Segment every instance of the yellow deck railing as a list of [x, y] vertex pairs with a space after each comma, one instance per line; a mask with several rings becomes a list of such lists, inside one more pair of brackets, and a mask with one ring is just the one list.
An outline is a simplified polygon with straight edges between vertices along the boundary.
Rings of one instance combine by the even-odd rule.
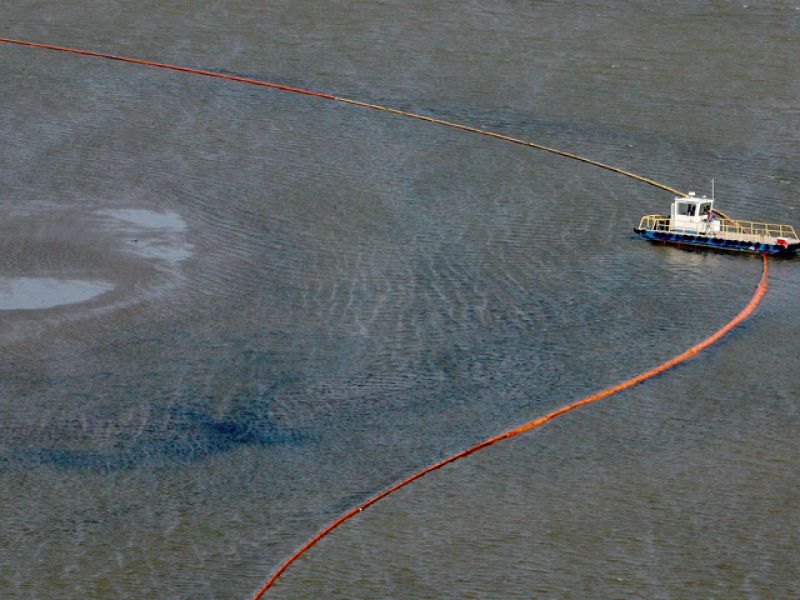
[[726, 219], [719, 219], [721, 226], [721, 231], [732, 234], [743, 235], [756, 235], [761, 237], [784, 238], [792, 238], [797, 239], [797, 234], [793, 226], [784, 224], [774, 224], [758, 222]]
[[[743, 236], [752, 236], [776, 238], [788, 238], [799, 239], [794, 227], [790, 225], [738, 220], [723, 218], [717, 218], [714, 220], [720, 224], [720, 232], [732, 235]], [[639, 228], [668, 232], [672, 231], [670, 224], [670, 218], [662, 215], [648, 215], [641, 218]], [[699, 223], [697, 231], [705, 233], [705, 223]]]
[[647, 215], [642, 217], [639, 226], [640, 229], [647, 229], [657, 231], [662, 231], [667, 232], [671, 231], [670, 224], [670, 217], [666, 217], [661, 215]]

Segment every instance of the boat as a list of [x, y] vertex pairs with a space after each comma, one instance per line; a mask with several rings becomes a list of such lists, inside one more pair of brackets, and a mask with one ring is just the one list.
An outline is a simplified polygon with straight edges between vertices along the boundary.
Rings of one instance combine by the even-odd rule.
[[634, 228], [635, 232], [650, 241], [681, 246], [711, 248], [719, 250], [772, 255], [792, 255], [800, 250], [800, 239], [792, 225], [756, 222], [730, 218], [723, 212], [715, 208], [714, 193], [709, 199], [705, 196], [699, 197], [692, 191], [687, 195], [675, 196], [671, 206], [670, 215], [646, 215], [641, 218], [639, 226]]

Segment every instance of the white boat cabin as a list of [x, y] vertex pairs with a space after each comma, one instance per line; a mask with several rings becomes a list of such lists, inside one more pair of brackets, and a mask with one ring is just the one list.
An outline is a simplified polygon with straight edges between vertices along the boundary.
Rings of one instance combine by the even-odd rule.
[[689, 192], [688, 196], [675, 196], [671, 207], [670, 222], [670, 230], [678, 232], [706, 234], [719, 232], [721, 226], [719, 221], [715, 216], [713, 212], [714, 198], [696, 197], [695, 192]]

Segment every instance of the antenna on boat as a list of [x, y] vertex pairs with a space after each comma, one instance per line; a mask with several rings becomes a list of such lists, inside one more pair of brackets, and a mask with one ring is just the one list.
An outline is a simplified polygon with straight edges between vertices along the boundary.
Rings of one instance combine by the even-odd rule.
[[712, 176], [711, 183], [712, 187], [711, 194], [711, 199], [713, 200], [715, 197], [715, 182], [713, 177]]

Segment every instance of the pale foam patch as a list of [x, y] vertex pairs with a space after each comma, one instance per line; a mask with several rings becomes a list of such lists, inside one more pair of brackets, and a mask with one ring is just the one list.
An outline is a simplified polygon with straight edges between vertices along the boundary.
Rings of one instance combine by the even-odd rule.
[[159, 212], [142, 209], [116, 209], [99, 211], [102, 216], [111, 219], [113, 223], [112, 227], [124, 234], [126, 238], [125, 243], [128, 250], [143, 257], [163, 260], [173, 264], [178, 263], [192, 255], [192, 247], [185, 239], [186, 224], [178, 214], [170, 211]]
[[108, 282], [101, 281], [30, 277], [16, 277], [14, 278], [0, 278], [0, 310], [33, 310], [50, 308], [62, 305], [84, 302], [113, 289], [114, 285]]
[[186, 225], [182, 218], [176, 213], [169, 211], [163, 213], [141, 209], [120, 209], [116, 210], [107, 210], [102, 212], [118, 220], [145, 228], [181, 231], [185, 229]]

